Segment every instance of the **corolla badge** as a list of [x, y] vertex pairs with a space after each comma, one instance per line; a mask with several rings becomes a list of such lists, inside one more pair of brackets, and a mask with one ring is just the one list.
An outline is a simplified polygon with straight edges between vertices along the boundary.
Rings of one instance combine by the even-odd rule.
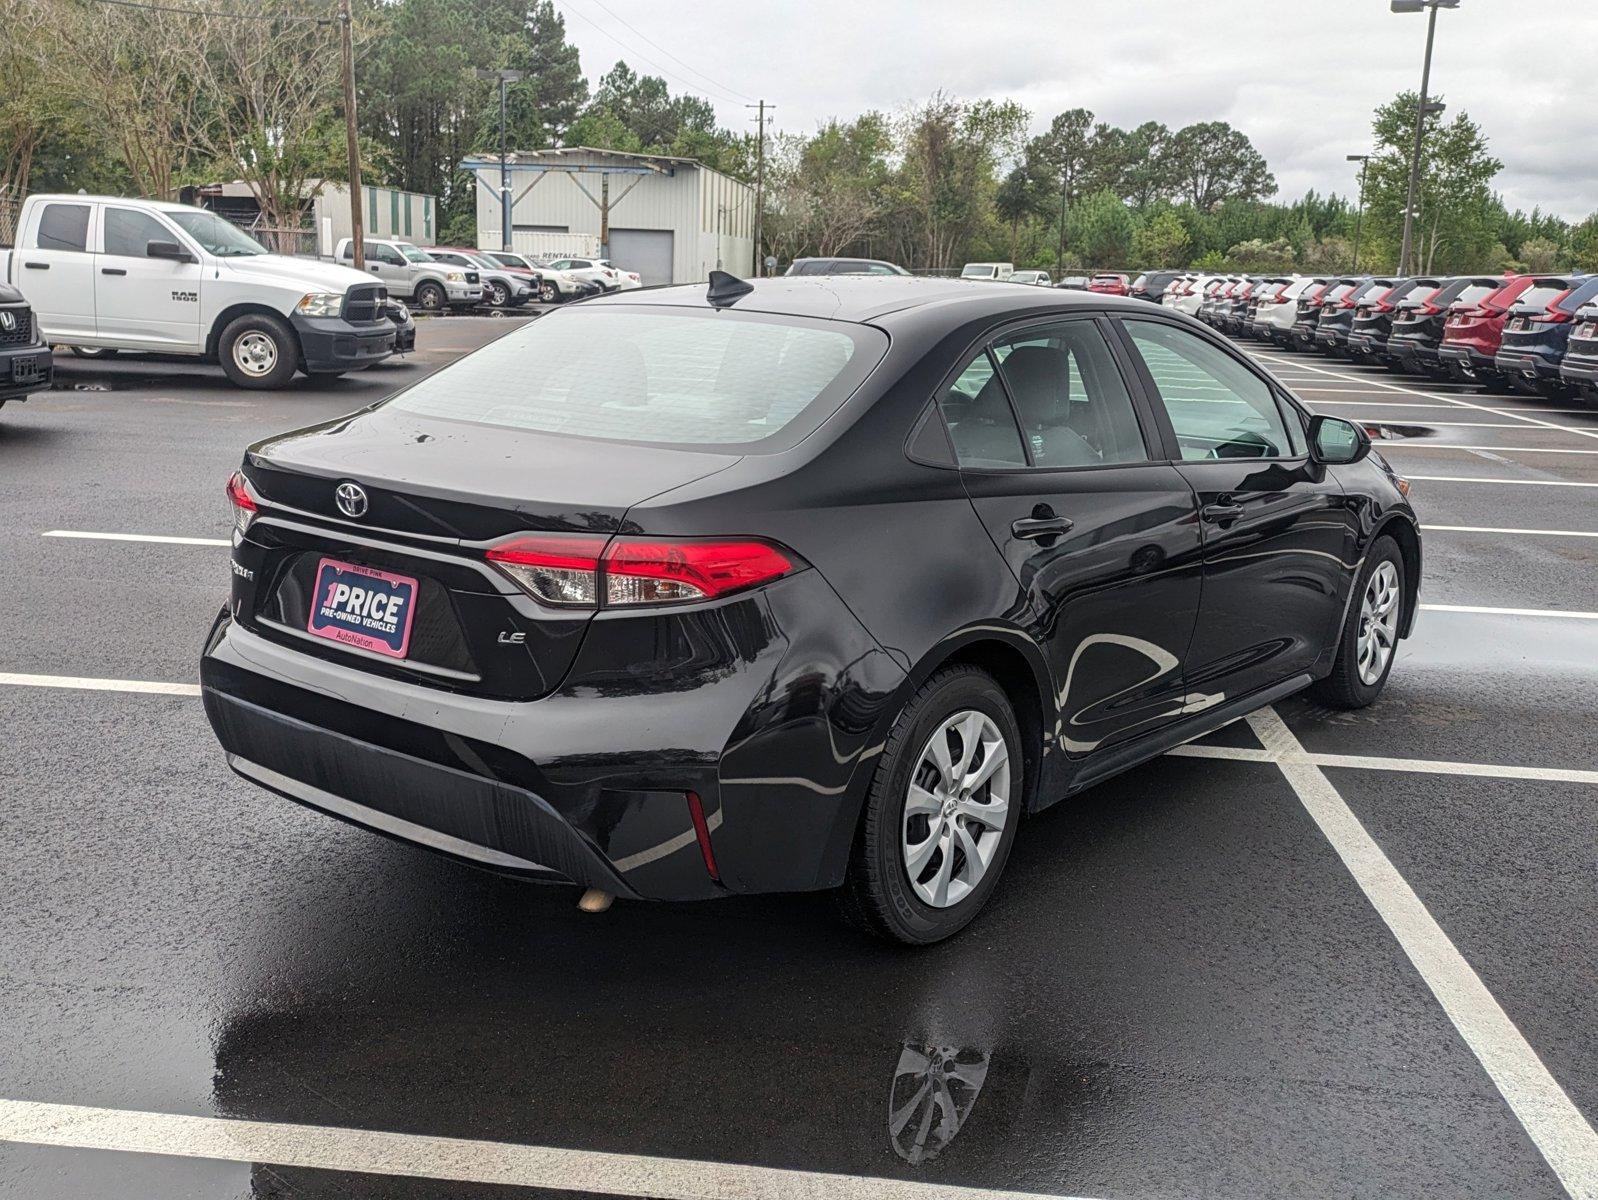
[[338, 485], [335, 492], [336, 503], [341, 512], [352, 519], [362, 517], [368, 510], [368, 498], [363, 488], [355, 483], [347, 481]]

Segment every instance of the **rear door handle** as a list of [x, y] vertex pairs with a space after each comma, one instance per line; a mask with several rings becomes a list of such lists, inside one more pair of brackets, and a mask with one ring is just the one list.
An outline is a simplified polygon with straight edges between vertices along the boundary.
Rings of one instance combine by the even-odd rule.
[[24, 264], [27, 269], [42, 270], [46, 270], [50, 269], [50, 264], [30, 261]]
[[1059, 516], [1019, 518], [1011, 524], [1012, 535], [1017, 539], [1034, 540], [1060, 535], [1069, 531], [1074, 523], [1071, 519]]
[[127, 269], [105, 267], [101, 269], [101, 274], [111, 276], [123, 276], [127, 275]]
[[1201, 510], [1201, 517], [1206, 521], [1212, 523], [1224, 523], [1236, 520], [1244, 514], [1244, 509], [1242, 505], [1228, 502], [1219, 502], [1204, 506]]

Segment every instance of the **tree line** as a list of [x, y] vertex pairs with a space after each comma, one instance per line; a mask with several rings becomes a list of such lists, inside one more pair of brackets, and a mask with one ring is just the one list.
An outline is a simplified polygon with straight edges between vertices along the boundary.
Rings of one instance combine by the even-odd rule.
[[[1376, 109], [1362, 215], [1354, 178], [1347, 194], [1282, 200], [1267, 162], [1244, 133], [1219, 120], [1172, 128], [1153, 120], [1125, 130], [1077, 107], [1043, 124], [1015, 102], [962, 99], [940, 91], [900, 110], [829, 120], [813, 132], [776, 134], [766, 145], [765, 251], [780, 258], [841, 254], [888, 258], [916, 270], [945, 270], [976, 259], [1058, 270], [1118, 267], [1342, 271], [1352, 268], [1357, 228], [1361, 267], [1390, 270], [1400, 241], [1416, 96], [1406, 92]], [[0, 0], [0, 201], [33, 190], [85, 190], [170, 197], [188, 183], [240, 178], [255, 187], [268, 225], [294, 226], [316, 181], [346, 178], [336, 25], [327, 0], [261, 0], [218, 15], [225, 3], [138, 9], [80, 0]], [[590, 84], [552, 0], [356, 0], [357, 109], [365, 179], [440, 197], [442, 240], [475, 241], [475, 195], [460, 159], [499, 148], [498, 86], [473, 68], [512, 68], [525, 74], [508, 88], [508, 142], [514, 149], [575, 145], [686, 156], [752, 183], [757, 157], [753, 132], [721, 127], [711, 101], [620, 62]], [[1502, 165], [1477, 125], [1461, 112], [1447, 121], [1429, 114], [1415, 226], [1421, 268], [1441, 272], [1598, 268], [1598, 213], [1574, 226], [1546, 213], [1509, 211], [1492, 189]]]

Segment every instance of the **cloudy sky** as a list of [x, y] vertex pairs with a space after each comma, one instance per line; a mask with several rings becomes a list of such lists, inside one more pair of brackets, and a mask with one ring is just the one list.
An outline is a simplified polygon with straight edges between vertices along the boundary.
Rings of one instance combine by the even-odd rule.
[[[1125, 128], [1153, 119], [1172, 127], [1217, 118], [1241, 128], [1265, 155], [1286, 199], [1312, 188], [1352, 195], [1356, 182], [1344, 155], [1368, 149], [1371, 110], [1401, 89], [1419, 86], [1426, 16], [1392, 14], [1383, 0], [556, 0], [591, 81], [622, 57], [638, 70], [666, 75], [674, 91], [692, 90], [715, 101], [724, 125], [744, 120], [744, 101], [763, 98], [776, 105], [775, 127], [805, 132], [830, 116], [848, 117], [867, 109], [897, 110], [941, 88], [964, 97], [1012, 98], [1029, 108], [1039, 129], [1058, 111], [1080, 105]], [[1537, 206], [1574, 220], [1598, 209], [1598, 118], [1589, 71], [1574, 65], [1598, 46], [1598, 3], [1593, 0], [1462, 0], [1459, 9], [1440, 12], [1431, 84], [1455, 112], [1465, 110], [1481, 125], [1505, 168], [1496, 183], [1511, 208]]]

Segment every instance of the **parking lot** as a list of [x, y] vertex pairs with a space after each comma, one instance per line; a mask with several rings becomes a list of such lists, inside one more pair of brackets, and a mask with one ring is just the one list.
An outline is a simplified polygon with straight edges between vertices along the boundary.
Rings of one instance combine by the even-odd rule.
[[1055, 807], [1022, 827], [996, 903], [961, 937], [921, 952], [869, 943], [839, 926], [825, 897], [781, 897], [579, 913], [574, 891], [505, 880], [338, 823], [250, 786], [227, 771], [195, 695], [199, 645], [227, 589], [227, 476], [252, 440], [358, 409], [521, 322], [468, 318], [421, 322], [417, 355], [338, 380], [258, 394], [231, 389], [211, 367], [59, 357], [57, 389], [0, 411], [0, 830], [0, 1197], [510, 1196], [988, 1198], [1014, 1193], [1093, 1197], [1598, 1197], [1598, 746], [1598, 408], [1416, 380], [1317, 356], [1246, 347], [1315, 409], [1360, 420], [1412, 487], [1426, 541], [1422, 612], [1379, 703], [1349, 714], [1294, 699]]

